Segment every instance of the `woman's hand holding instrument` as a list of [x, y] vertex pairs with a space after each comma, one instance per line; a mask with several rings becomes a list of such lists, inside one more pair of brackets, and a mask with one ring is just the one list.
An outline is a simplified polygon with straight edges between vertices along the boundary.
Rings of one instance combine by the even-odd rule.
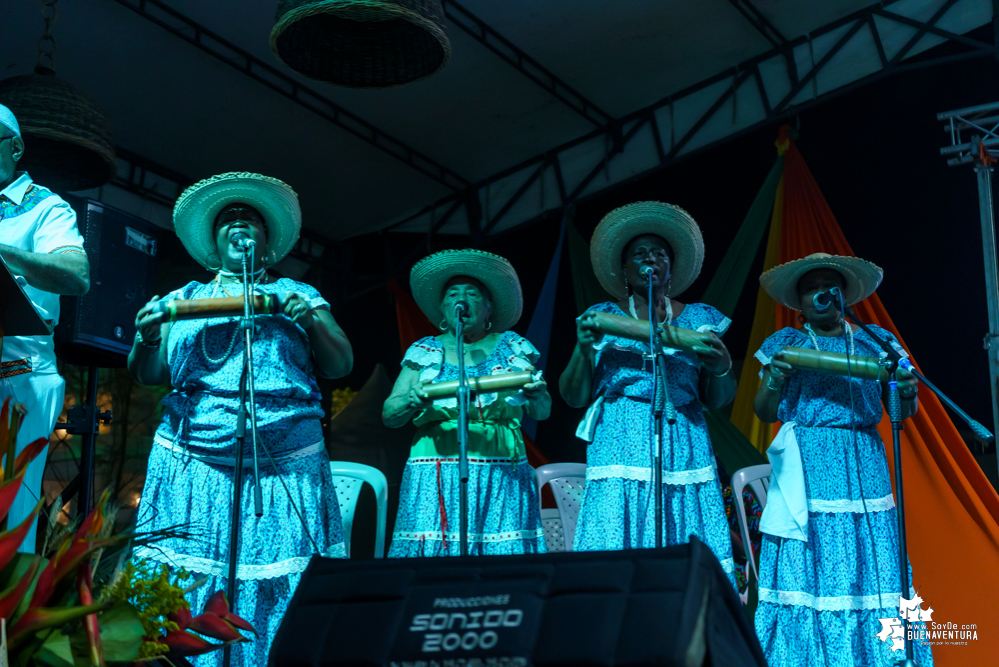
[[[801, 371], [810, 371], [842, 376], [851, 375], [858, 378], [885, 382], [889, 380], [887, 367], [877, 358], [850, 355], [848, 367], [847, 354], [786, 346], [774, 355], [774, 359], [785, 362], [795, 369]], [[905, 370], [899, 369], [900, 374]]]
[[[491, 393], [503, 391], [517, 390], [528, 384], [535, 382], [535, 374], [530, 371], [482, 376], [468, 378], [468, 385], [470, 390], [477, 393]], [[439, 399], [457, 396], [458, 380], [453, 380], [448, 382], [434, 383], [423, 383], [421, 387], [425, 395], [431, 399]]]
[[[243, 315], [244, 300], [242, 296], [235, 297], [160, 301], [152, 307], [152, 312], [161, 314], [163, 323], [187, 319], [202, 319], [226, 317], [238, 317]], [[287, 291], [275, 294], [253, 294], [253, 302], [255, 314], [282, 314], [286, 302], [296, 295]]]
[[[632, 340], [647, 342], [650, 338], [648, 321], [596, 311], [589, 311], [583, 315], [597, 325], [602, 333]], [[659, 325], [660, 336], [664, 346], [696, 354], [706, 352], [711, 345], [712, 334], [705, 332], [699, 332], [667, 325]]]

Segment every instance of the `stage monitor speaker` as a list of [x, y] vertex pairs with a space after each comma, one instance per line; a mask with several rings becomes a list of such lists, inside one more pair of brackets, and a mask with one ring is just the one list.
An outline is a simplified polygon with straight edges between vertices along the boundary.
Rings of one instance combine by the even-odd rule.
[[691, 543], [659, 550], [562, 553], [508, 556], [349, 561], [314, 557], [301, 580], [268, 654], [270, 667], [388, 666], [392, 667], [555, 666], [649, 665], [767, 667], [761, 648], [736, 593], [711, 551], [694, 537]]
[[79, 227], [90, 264], [90, 291], [81, 297], [61, 297], [60, 322], [55, 332], [56, 351], [59, 358], [70, 363], [86, 366], [116, 367], [125, 365], [136, 331], [134, 324], [136, 313], [155, 294], [156, 264], [160, 228], [135, 216], [93, 200], [71, 196], [64, 196], [77, 213]]

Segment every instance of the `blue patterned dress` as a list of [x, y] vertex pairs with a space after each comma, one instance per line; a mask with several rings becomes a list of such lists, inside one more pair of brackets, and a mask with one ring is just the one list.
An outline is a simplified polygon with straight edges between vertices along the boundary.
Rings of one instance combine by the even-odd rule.
[[[252, 439], [247, 428], [235, 613], [250, 622], [260, 634], [259, 640], [233, 645], [233, 664], [266, 666], [268, 649], [307, 563], [315, 550], [289, 502], [289, 493], [305, 518], [309, 533], [324, 556], [345, 557], [341, 519], [320, 423], [323, 412], [313, 370], [310, 345], [304, 330], [284, 315], [258, 317], [254, 356], [258, 435], [278, 467], [273, 466], [262, 448], [259, 455], [264, 514], [256, 518], [253, 505]], [[211, 577], [209, 581], [188, 596], [194, 616], [200, 613], [208, 597], [227, 586], [231, 505], [234, 468], [234, 438], [243, 349], [238, 318], [178, 321], [171, 325], [166, 343], [173, 390], [163, 400], [163, 418], [155, 435], [139, 510], [138, 531], [145, 532], [180, 526], [192, 535], [191, 540], [169, 539], [135, 550], [134, 558], [143, 558]], [[329, 306], [314, 288], [287, 278], [257, 287], [263, 293], [296, 292], [314, 307]], [[225, 296], [216, 284], [191, 283], [164, 298], [189, 299]], [[200, 667], [221, 665], [222, 650], [195, 659]], [[241, 295], [241, 286], [226, 285], [227, 295]]]
[[[594, 403], [576, 435], [592, 441], [587, 450], [586, 488], [574, 540], [574, 550], [614, 550], [655, 546], [655, 496], [651, 491], [653, 476], [653, 457], [651, 403], [654, 381], [650, 363], [641, 356], [648, 351], [648, 344], [605, 334], [595, 346], [596, 360], [592, 383]], [[664, 426], [664, 545], [686, 543], [693, 534], [711, 548], [731, 580], [734, 569], [730, 536], [716, 464], [697, 391], [701, 366], [693, 354], [667, 348], [668, 391], [676, 409], [677, 424]], [[670, 322], [675, 327], [723, 334], [731, 322], [712, 306], [693, 302]], [[628, 317], [614, 302], [598, 304], [589, 310]]]
[[[851, 413], [850, 379], [814, 372], [797, 372], [785, 382], [777, 420], [793, 423], [803, 469], [808, 515], [806, 541], [764, 534], [761, 554], [759, 604], [755, 616], [755, 626], [769, 664], [773, 667], [806, 665], [888, 667], [905, 655], [890, 651], [887, 644], [874, 637], [882, 628], [879, 618], [898, 617], [899, 594], [897, 521], [884, 444], [876, 429], [882, 417], [881, 386], [877, 381], [853, 379], [855, 412]], [[768, 338], [755, 356], [765, 366], [783, 346], [816, 349], [807, 333], [787, 327]], [[859, 330], [855, 335], [855, 355], [878, 358], [886, 355], [867, 334]], [[821, 350], [845, 354], [848, 345], [843, 337], [817, 337]], [[932, 665], [930, 647], [915, 643], [916, 661], [924, 667]], [[905, 354], [892, 335], [878, 326], [870, 328]], [[856, 424], [856, 447], [851, 436], [851, 417]]]
[[[469, 413], [468, 551], [470, 555], [495, 555], [545, 552], [537, 489], [520, 428], [525, 408], [506, 401], [515, 391], [476, 395]], [[459, 484], [457, 427], [457, 398], [439, 399], [413, 419], [418, 429], [403, 475], [398, 512], [389, 557], [413, 557], [459, 555]], [[483, 362], [465, 369], [469, 378], [531, 370], [539, 355], [532, 344], [512, 331], [501, 334], [494, 350]], [[458, 379], [457, 366], [445, 361], [443, 345], [436, 337], [426, 337], [410, 346], [401, 364], [421, 372], [420, 381], [437, 383]]]

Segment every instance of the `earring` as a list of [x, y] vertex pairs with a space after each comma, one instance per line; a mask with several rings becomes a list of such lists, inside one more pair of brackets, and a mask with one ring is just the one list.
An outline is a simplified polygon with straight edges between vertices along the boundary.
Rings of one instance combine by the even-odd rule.
[[798, 322], [801, 324], [805, 324], [807, 322], [806, 321], [803, 315], [799, 313], [797, 317]]
[[490, 331], [492, 327], [492, 322], [490, 321], [492, 320], [488, 321], [485, 327], [486, 332], [487, 331]]
[[438, 328], [442, 331], [446, 331], [447, 329], [446, 319], [444, 319], [438, 324]]
[[221, 270], [223, 265], [222, 264], [221, 258], [218, 253], [212, 253], [206, 258], [206, 262], [208, 266], [209, 271], [213, 272], [217, 272]]

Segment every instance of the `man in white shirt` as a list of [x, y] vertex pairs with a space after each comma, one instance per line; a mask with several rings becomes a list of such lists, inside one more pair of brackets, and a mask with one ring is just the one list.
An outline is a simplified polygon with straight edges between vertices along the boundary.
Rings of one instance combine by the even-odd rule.
[[[0, 255], [22, 286], [43, 320], [54, 326], [59, 319], [59, 295], [83, 295], [89, 290], [89, 264], [77, 226], [75, 212], [62, 198], [32, 181], [27, 173], [16, 171], [17, 163], [25, 151], [17, 119], [8, 108], [0, 104]], [[0, 370], [0, 404], [7, 398], [26, 406], [27, 412], [18, 435], [16, 448], [18, 453], [29, 443], [41, 437], [48, 438], [62, 409], [65, 383], [57, 371], [54, 349], [53, 335], [44, 336], [4, 337]], [[21, 488], [8, 515], [8, 529], [18, 526], [33, 510], [41, 496], [41, 485], [48, 448], [28, 468]], [[34, 553], [36, 539], [35, 522], [20, 548], [21, 552]]]

